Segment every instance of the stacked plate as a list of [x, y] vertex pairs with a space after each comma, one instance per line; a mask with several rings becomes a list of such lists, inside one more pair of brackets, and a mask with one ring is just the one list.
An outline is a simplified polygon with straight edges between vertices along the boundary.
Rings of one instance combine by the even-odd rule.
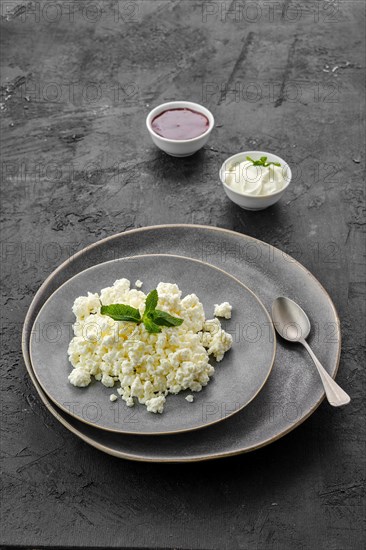
[[[334, 378], [338, 366], [340, 351], [339, 321], [332, 301], [317, 280], [301, 265], [278, 249], [247, 236], [223, 229], [192, 225], [170, 225], [144, 228], [121, 233], [98, 242], [79, 252], [53, 272], [38, 291], [28, 311], [23, 330], [23, 353], [27, 370], [42, 400], [52, 414], [68, 429], [89, 444], [105, 452], [119, 457], [142, 461], [171, 462], [197, 461], [228, 456], [256, 449], [277, 439], [297, 426], [316, 409], [324, 395], [320, 380], [302, 349], [277, 341], [268, 312], [276, 296], [287, 295], [305, 308], [315, 329], [308, 340], [328, 371]], [[71, 369], [66, 351], [71, 337], [69, 329], [74, 320], [71, 308], [75, 298], [88, 292], [97, 292], [123, 277], [133, 280], [142, 279], [146, 289], [155, 288], [160, 281], [177, 283], [184, 295], [194, 293], [201, 299], [208, 317], [213, 311], [213, 304], [228, 300], [233, 306], [233, 317], [224, 323], [225, 330], [233, 335], [233, 347], [216, 369], [213, 380], [189, 404], [182, 395], [169, 397], [163, 414], [150, 414], [142, 404], [129, 409], [122, 400], [112, 404], [108, 398], [112, 390], [97, 383], [81, 390], [68, 383], [67, 376]], [[39, 335], [47, 326], [47, 338]]]

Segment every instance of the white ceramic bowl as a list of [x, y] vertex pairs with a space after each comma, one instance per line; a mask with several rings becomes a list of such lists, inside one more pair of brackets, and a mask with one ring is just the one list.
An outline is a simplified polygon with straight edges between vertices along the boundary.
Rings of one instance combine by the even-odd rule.
[[[148, 114], [146, 121], [147, 128], [154, 143], [162, 150], [168, 154], [177, 157], [184, 157], [192, 155], [204, 146], [208, 140], [211, 132], [214, 126], [214, 118], [211, 112], [201, 105], [192, 102], [182, 101], [174, 101], [159, 105]], [[207, 131], [201, 135], [191, 139], [183, 140], [177, 140], [165, 138], [154, 132], [151, 125], [154, 118], [164, 111], [179, 108], [188, 108], [203, 114], [209, 119], [209, 127]]]
[[[220, 179], [226, 194], [231, 200], [242, 208], [248, 210], [261, 210], [273, 205], [280, 199], [285, 192], [291, 181], [292, 175], [290, 167], [288, 165], [283, 159], [276, 155], [265, 151], [244, 151], [228, 158], [223, 164], [220, 170]], [[284, 170], [283, 175], [285, 180], [285, 184], [283, 188], [275, 193], [268, 195], [251, 195], [237, 192], [227, 185], [225, 180], [227, 173], [233, 166], [239, 162], [245, 161], [247, 156], [249, 156], [255, 160], [259, 160], [261, 156], [266, 156], [269, 162], [279, 162]]]

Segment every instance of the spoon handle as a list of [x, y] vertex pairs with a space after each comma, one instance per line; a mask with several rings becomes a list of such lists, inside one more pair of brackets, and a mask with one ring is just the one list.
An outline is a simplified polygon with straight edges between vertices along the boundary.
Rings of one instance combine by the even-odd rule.
[[335, 381], [326, 371], [317, 358], [307, 342], [303, 338], [301, 342], [307, 350], [317, 368], [320, 375], [327, 398], [330, 404], [335, 407], [345, 405], [351, 401], [350, 397]]

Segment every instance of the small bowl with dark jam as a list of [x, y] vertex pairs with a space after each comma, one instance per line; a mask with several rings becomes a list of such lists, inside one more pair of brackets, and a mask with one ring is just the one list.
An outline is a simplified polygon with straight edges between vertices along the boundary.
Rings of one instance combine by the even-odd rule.
[[147, 128], [154, 143], [161, 149], [170, 155], [178, 157], [183, 157], [192, 155], [204, 146], [207, 142], [214, 125], [214, 118], [210, 111], [204, 107], [195, 103], [183, 101], [175, 101], [160, 105], [151, 111], [147, 117], [146, 122]]

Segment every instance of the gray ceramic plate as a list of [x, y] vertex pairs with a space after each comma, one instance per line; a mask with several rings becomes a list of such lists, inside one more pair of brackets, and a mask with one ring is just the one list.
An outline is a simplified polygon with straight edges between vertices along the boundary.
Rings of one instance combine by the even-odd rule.
[[207, 226], [189, 225], [169, 225], [137, 229], [111, 236], [85, 248], [56, 269], [38, 291], [30, 307], [25, 320], [22, 339], [23, 355], [28, 372], [45, 406], [65, 427], [85, 442], [102, 451], [121, 458], [153, 462], [188, 462], [220, 458], [254, 450], [275, 441], [298, 426], [315, 411], [325, 396], [318, 376], [305, 352], [300, 347], [288, 345], [278, 338], [275, 362], [270, 377], [261, 392], [244, 410], [223, 422], [194, 432], [159, 437], [124, 435], [114, 434], [91, 427], [71, 417], [52, 403], [42, 390], [34, 375], [29, 354], [29, 340], [33, 324], [40, 309], [50, 295], [69, 278], [83, 270], [100, 262], [125, 256], [149, 253], [170, 253], [197, 258], [217, 266], [232, 274], [253, 290], [269, 310], [275, 296], [286, 295], [298, 302], [306, 310], [314, 327], [319, 327], [311, 332], [309, 342], [327, 370], [334, 378], [337, 371], [341, 347], [338, 316], [330, 297], [318, 281], [300, 264], [282, 251], [265, 243], [236, 232]]
[[[275, 352], [275, 334], [269, 315], [254, 294], [236, 279], [219, 269], [200, 261], [172, 255], [143, 255], [101, 263], [85, 270], [68, 280], [46, 301], [35, 321], [30, 342], [31, 358], [35, 374], [44, 391], [60, 408], [74, 417], [93, 426], [118, 433], [159, 435], [194, 430], [224, 420], [241, 410], [256, 396], [269, 376], [273, 364]], [[201, 392], [194, 392], [194, 403], [187, 402], [184, 397], [193, 392], [186, 391], [174, 396], [168, 395], [163, 415], [148, 413], [144, 405], [137, 404], [131, 409], [120, 399], [113, 403], [108, 399], [112, 392], [117, 395], [116, 389], [108, 388], [95, 380], [86, 388], [75, 387], [67, 380], [72, 367], [68, 359], [67, 351], [70, 340], [70, 328], [76, 320], [71, 307], [78, 296], [99, 292], [121, 278], [128, 278], [132, 283], [137, 279], [142, 279], [147, 293], [158, 286], [160, 281], [177, 283], [182, 292], [182, 297], [195, 292], [203, 304], [207, 319], [213, 319], [214, 304], [227, 301], [233, 305], [232, 319], [222, 322], [223, 327], [234, 336], [233, 347], [219, 364], [210, 359], [215, 368], [215, 373], [210, 382]], [[241, 335], [235, 339], [236, 331]]]

